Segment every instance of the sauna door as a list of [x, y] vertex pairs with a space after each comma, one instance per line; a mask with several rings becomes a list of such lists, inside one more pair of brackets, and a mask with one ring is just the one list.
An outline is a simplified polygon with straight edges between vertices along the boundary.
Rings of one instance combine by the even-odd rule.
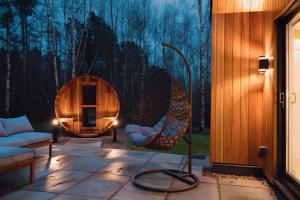
[[298, 182], [300, 182], [300, 99], [296, 99], [300, 97], [300, 15], [298, 15], [288, 23], [286, 27], [286, 90], [285, 94], [286, 104], [286, 164], [286, 173], [292, 177]]

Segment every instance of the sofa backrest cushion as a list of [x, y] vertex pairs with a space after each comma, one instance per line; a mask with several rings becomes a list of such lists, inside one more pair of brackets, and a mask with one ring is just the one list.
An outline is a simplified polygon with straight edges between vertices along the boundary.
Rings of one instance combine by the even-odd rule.
[[15, 118], [6, 118], [8, 119], [2, 118], [1, 121], [6, 131], [7, 135], [11, 135], [13, 134], [25, 132], [29, 132], [33, 131], [33, 129], [27, 117], [25, 116], [26, 115]]
[[7, 136], [7, 133], [0, 119], [0, 137]]

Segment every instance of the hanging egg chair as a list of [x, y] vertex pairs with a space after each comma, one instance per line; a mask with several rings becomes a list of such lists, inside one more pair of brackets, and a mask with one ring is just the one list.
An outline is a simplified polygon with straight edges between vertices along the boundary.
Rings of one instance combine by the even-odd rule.
[[[185, 191], [196, 187], [199, 183], [198, 177], [192, 174], [192, 150], [191, 146], [192, 142], [192, 84], [191, 73], [189, 64], [183, 54], [175, 47], [169, 44], [163, 43], [163, 53], [165, 59], [165, 49], [166, 47], [170, 48], [179, 54], [186, 67], [181, 70], [186, 72], [188, 80], [183, 82], [187, 83], [187, 87], [182, 84], [170, 72], [172, 70], [157, 70], [149, 79], [144, 87], [144, 91], [139, 104], [138, 105], [135, 117], [135, 124], [130, 124], [125, 127], [125, 130], [128, 135], [128, 138], [134, 145], [157, 150], [169, 150], [176, 144], [183, 139], [187, 142], [189, 147], [188, 154], [188, 159], [181, 170], [167, 169], [163, 169], [144, 171], [138, 173], [132, 177], [133, 184], [143, 189], [160, 192], [176, 192]], [[163, 173], [173, 177], [183, 182], [183, 186], [178, 188], [160, 187], [142, 183], [141, 178], [145, 176], [154, 174], [155, 173]], [[187, 167], [187, 171], [184, 169]]]

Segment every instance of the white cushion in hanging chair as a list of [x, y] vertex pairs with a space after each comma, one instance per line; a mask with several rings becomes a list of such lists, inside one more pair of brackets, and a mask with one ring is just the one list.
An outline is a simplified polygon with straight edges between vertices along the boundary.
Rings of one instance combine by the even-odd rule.
[[133, 124], [128, 124], [125, 128], [125, 130], [128, 135], [129, 140], [132, 141], [133, 144], [137, 146], [146, 146], [148, 145], [155, 140], [156, 136], [158, 135], [162, 128], [164, 124], [166, 117], [167, 116], [163, 116], [159, 122], [152, 128], [153, 127], [146, 127]]

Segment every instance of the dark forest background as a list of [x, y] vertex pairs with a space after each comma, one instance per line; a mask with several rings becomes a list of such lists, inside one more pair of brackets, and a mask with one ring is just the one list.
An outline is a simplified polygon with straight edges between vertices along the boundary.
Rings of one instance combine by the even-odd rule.
[[[48, 120], [54, 116], [53, 107], [54, 100], [57, 92], [62, 85], [74, 77], [87, 74], [99, 76], [112, 84], [117, 90], [121, 104], [121, 116], [125, 121], [129, 122], [136, 103], [140, 96], [144, 82], [153, 68], [164, 68], [161, 43], [163, 41], [173, 44], [184, 53], [191, 65], [193, 74], [193, 97], [194, 101], [193, 114], [194, 129], [201, 130], [209, 128], [210, 92], [210, 69], [211, 23], [210, 18], [211, 6], [209, 0], [0, 0], [0, 117], [11, 117], [26, 114], [32, 119], [38, 121]], [[174, 66], [182, 65], [178, 58], [169, 51], [167, 55], [168, 64]]]

